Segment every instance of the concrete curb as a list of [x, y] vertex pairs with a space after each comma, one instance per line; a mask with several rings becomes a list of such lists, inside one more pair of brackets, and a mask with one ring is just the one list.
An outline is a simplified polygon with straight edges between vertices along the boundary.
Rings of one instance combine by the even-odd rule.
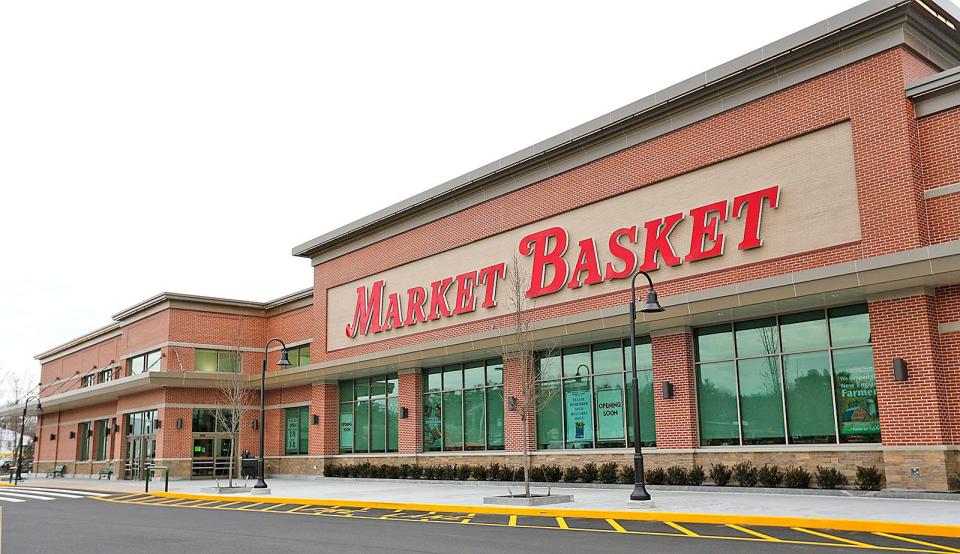
[[[699, 486], [649, 485], [645, 487], [652, 491], [698, 492], [743, 494], [768, 494], [814, 496], [886, 498], [956, 501], [960, 501], [960, 492], [934, 492], [903, 490], [864, 491], [853, 489], [820, 489], [816, 488], [800, 489], [781, 487], [775, 488], [703, 485]], [[410, 482], [467, 486], [492, 486], [515, 487], [523, 481], [470, 481], [448, 480], [365, 478], [316, 477], [315, 480], [333, 480], [363, 482], [405, 483]], [[567, 488], [574, 489], [579, 488], [617, 490], [633, 490], [634, 484], [576, 483], [554, 482], [531, 482], [532, 487], [562, 489]]]
[[[801, 527], [848, 531], [879, 532], [960, 538], [960, 526], [861, 520], [727, 514], [710, 514], [649, 511], [643, 512], [620, 510], [601, 510], [521, 507], [504, 507], [485, 505], [463, 505], [344, 500], [338, 499], [272, 498], [268, 501], [277, 503], [425, 511], [482, 513], [486, 514], [603, 519], [615, 519], [637, 521], [664, 521], [684, 523], [731, 524], [779, 527]], [[151, 493], [148, 495], [162, 498], [235, 502], [243, 496], [229, 495], [207, 495], [180, 493]], [[264, 497], [247, 497], [253, 502], [264, 502]]]

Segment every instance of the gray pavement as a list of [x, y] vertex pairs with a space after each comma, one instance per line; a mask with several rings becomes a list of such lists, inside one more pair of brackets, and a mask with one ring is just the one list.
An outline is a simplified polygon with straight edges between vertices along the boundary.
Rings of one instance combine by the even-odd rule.
[[[650, 489], [656, 505], [652, 511], [663, 512], [753, 515], [864, 520], [951, 525], [960, 525], [960, 503], [955, 501], [858, 497], [838, 497], [789, 494], [730, 494], [720, 489], [716, 492], [659, 491]], [[270, 478], [271, 497], [375, 502], [376, 501], [460, 505], [482, 505], [484, 496], [507, 494], [507, 487], [472, 483], [444, 484], [427, 481], [385, 481], [363, 480]], [[591, 510], [628, 510], [628, 491], [621, 489], [566, 488], [555, 487], [554, 492], [574, 495], [575, 502], [549, 507]], [[81, 478], [47, 479], [40, 477], [27, 481], [30, 486], [52, 486], [124, 492], [143, 492], [143, 483], [128, 481], [103, 481]], [[215, 485], [214, 481], [170, 481], [170, 492], [203, 494], [201, 489]], [[153, 482], [150, 491], [162, 491], [162, 482]], [[516, 491], [523, 486], [519, 484], [508, 488]], [[230, 495], [236, 498], [248, 498], [250, 495]], [[546, 490], [539, 488], [535, 492]]]

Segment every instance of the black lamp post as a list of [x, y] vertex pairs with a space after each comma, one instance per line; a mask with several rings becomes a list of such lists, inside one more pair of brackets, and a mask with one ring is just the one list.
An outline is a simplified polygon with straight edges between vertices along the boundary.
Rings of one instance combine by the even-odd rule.
[[31, 399], [35, 399], [37, 404], [36, 407], [37, 413], [42, 412], [42, 407], [40, 403], [39, 396], [28, 397], [23, 401], [25, 402], [22, 414], [17, 458], [15, 474], [12, 478], [13, 483], [16, 484], [21, 480], [21, 474], [23, 454], [23, 444], [25, 428], [25, 422], [27, 415], [29, 402]]
[[639, 274], [646, 276], [650, 288], [646, 300], [640, 307], [640, 313], [657, 313], [665, 311], [659, 304], [652, 280], [646, 272], [638, 270], [633, 276], [631, 284], [631, 297], [629, 306], [630, 320], [630, 334], [632, 373], [634, 382], [634, 407], [635, 449], [634, 458], [635, 488], [631, 494], [630, 499], [636, 501], [649, 501], [651, 497], [645, 488], [640, 426], [641, 424], [639, 383], [637, 370], [636, 347], [636, 281]]
[[277, 363], [278, 366], [285, 367], [291, 365], [288, 358], [288, 354], [286, 346], [284, 342], [276, 337], [268, 340], [265, 344], [261, 375], [260, 400], [259, 435], [258, 481], [254, 486], [255, 489], [263, 489], [268, 487], [264, 479], [264, 455], [265, 433], [265, 379], [267, 367], [268, 350], [271, 343], [275, 341], [280, 343], [282, 349], [280, 358]]

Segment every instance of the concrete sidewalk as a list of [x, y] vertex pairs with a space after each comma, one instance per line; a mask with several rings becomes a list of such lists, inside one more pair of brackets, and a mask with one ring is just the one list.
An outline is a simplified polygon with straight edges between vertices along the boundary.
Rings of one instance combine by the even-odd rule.
[[[694, 514], [718, 514], [843, 519], [960, 526], [960, 504], [955, 501], [785, 494], [763, 494], [716, 492], [665, 491], [649, 487], [656, 506], [648, 512], [668, 512]], [[507, 494], [507, 487], [470, 483], [450, 484], [427, 481], [381, 481], [369, 480], [268, 478], [271, 496], [255, 496], [260, 501], [277, 498], [319, 499], [364, 502], [387, 502], [476, 506], [483, 505], [483, 497]], [[574, 495], [575, 502], [546, 506], [552, 509], [570, 509], [608, 511], [628, 510], [629, 489], [565, 488], [558, 486], [551, 489], [557, 493]], [[41, 477], [22, 482], [22, 486], [54, 487], [123, 492], [144, 492], [143, 481], [112, 481], [78, 478], [45, 479]], [[203, 494], [202, 489], [216, 485], [212, 480], [196, 481], [170, 481], [170, 493]], [[161, 480], [151, 482], [151, 493], [164, 490]], [[522, 488], [522, 482], [509, 487], [514, 493]], [[245, 498], [250, 495], [230, 495], [230, 498]], [[534, 492], [546, 492], [542, 487], [536, 487]]]

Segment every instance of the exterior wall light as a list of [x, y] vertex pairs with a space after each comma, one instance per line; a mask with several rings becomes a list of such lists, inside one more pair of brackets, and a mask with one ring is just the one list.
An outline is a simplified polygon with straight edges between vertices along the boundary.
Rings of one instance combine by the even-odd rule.
[[409, 412], [407, 407], [401, 407], [399, 413], [399, 419], [407, 419], [409, 416]]
[[905, 360], [901, 358], [894, 358], [893, 363], [894, 379], [898, 382], [908, 381], [908, 369], [907, 364]]
[[674, 396], [674, 385], [668, 381], [664, 381], [662, 387], [662, 393], [664, 399], [672, 399]]
[[72, 431], [70, 431], [69, 434], [69, 439], [74, 439], [76, 436], [76, 432]]
[[515, 412], [517, 408], [517, 401], [516, 397], [512, 396], [510, 396], [509, 398], [508, 396], [507, 407], [508, 411], [513, 412]]
[[258, 420], [254, 419], [251, 423], [251, 428], [255, 430], [258, 429]]
[[161, 428], [161, 420], [159, 419], [155, 419], [153, 423], [155, 424], [153, 426], [155, 430], [157, 430]]
[[313, 414], [312, 417], [312, 424], [314, 425], [318, 425], [320, 422], [320, 418], [318, 414]]
[[52, 441], [56, 440], [56, 434], [51, 433], [49, 437], [49, 440]]
[[183, 427], [183, 420], [182, 418], [178, 418], [176, 421], [175, 426], [177, 430], [181, 430]]

